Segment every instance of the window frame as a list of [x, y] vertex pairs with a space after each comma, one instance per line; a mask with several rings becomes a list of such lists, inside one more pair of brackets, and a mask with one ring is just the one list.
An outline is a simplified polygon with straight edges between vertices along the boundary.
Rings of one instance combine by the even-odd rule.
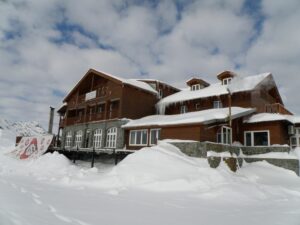
[[224, 78], [222, 81], [222, 85], [229, 85], [231, 83], [232, 79], [232, 77], [227, 77], [229, 78]]
[[[217, 143], [225, 144], [230, 145], [232, 144], [232, 128], [227, 126], [221, 126], [217, 133]], [[225, 140], [227, 141], [225, 143], [224, 141], [224, 134], [223, 130], [225, 129], [226, 130], [225, 134], [226, 136]], [[228, 131], [227, 133], [228, 129], [230, 133], [229, 134], [230, 134], [229, 139], [229, 143], [227, 143], [228, 138]], [[221, 139], [219, 143], [219, 135], [221, 135]]]
[[[99, 149], [103, 146], [102, 145], [103, 132], [101, 128], [97, 128], [99, 129], [95, 129], [93, 135], [93, 148], [98, 149]], [[100, 131], [99, 133], [97, 132]]]
[[[270, 130], [256, 130], [258, 131], [253, 130], [251, 131], [244, 131], [244, 146], [248, 147], [266, 147], [270, 146], [271, 142], [270, 144]], [[254, 133], [267, 133], [268, 143], [267, 145], [254, 145], [255, 142], [253, 141], [255, 140], [254, 137]], [[246, 145], [246, 135], [250, 133], [251, 135], [251, 145], [249, 146], [250, 145]]]
[[[155, 129], [150, 129], [149, 141], [149, 145], [152, 146], [157, 145], [157, 141], [160, 140], [161, 132], [161, 128], [153, 128]], [[157, 140], [156, 138], [156, 143], [151, 143], [152, 141], [152, 131], [159, 131], [159, 137], [157, 137], [158, 132], [156, 132], [156, 136]]]
[[160, 89], [158, 89], [158, 95], [159, 99], [163, 98], [163, 91], [160, 87]]
[[188, 112], [188, 109], [186, 105], [181, 105], [180, 108], [180, 114], [184, 114]]
[[[138, 129], [134, 130], [130, 130], [129, 135], [129, 146], [148, 146], [148, 140], [149, 138], [148, 129]], [[146, 131], [146, 143], [144, 144], [142, 143], [143, 139], [143, 132]], [[141, 132], [140, 140], [140, 144], [137, 144], [137, 135], [138, 137], [137, 133], [140, 132]], [[134, 132], [135, 134], [134, 139], [134, 143], [131, 142], [132, 136]]]
[[70, 148], [71, 146], [72, 148], [72, 137], [73, 139], [72, 131], [67, 131], [65, 138], [65, 143], [64, 147]]
[[78, 148], [76, 147], [80, 148], [82, 147], [83, 137], [83, 132], [82, 130], [78, 130], [77, 132], [76, 130], [74, 142], [74, 147]]
[[191, 86], [191, 91], [196, 91], [201, 89], [201, 85], [199, 84], [195, 84]]
[[221, 100], [217, 100], [213, 101], [213, 107], [214, 109], [218, 109], [223, 108], [223, 105]]
[[[117, 136], [118, 132], [117, 127], [112, 127], [108, 129], [107, 128], [106, 137], [106, 141], [105, 146], [106, 148], [110, 148], [115, 149], [117, 145]], [[113, 133], [112, 131], [113, 129]]]

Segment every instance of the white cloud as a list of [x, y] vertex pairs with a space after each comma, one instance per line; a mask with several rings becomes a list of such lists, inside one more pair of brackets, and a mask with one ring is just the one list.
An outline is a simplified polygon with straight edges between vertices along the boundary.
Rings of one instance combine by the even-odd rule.
[[[0, 65], [1, 69], [0, 82], [0, 116], [14, 120], [38, 120], [47, 126], [49, 105], [59, 106], [63, 98], [56, 93], [67, 93], [85, 73], [90, 67], [117, 75], [127, 77], [136, 77], [144, 73], [153, 78], [161, 79], [182, 86], [189, 76], [198, 75], [209, 81], [215, 81], [215, 74], [223, 70], [235, 69], [237, 63], [241, 65], [239, 71], [250, 73], [272, 71], [289, 106], [300, 114], [295, 98], [297, 85], [300, 85], [298, 77], [299, 65], [298, 61], [300, 53], [299, 48], [300, 32], [297, 24], [300, 19], [299, 1], [285, 1], [263, 0], [262, 11], [266, 17], [260, 34], [250, 47], [250, 40], [256, 34], [255, 25], [256, 19], [243, 12], [244, 1], [236, 0], [227, 1], [223, 0], [210, 1], [212, 0], [190, 1], [188, 5], [181, 1], [184, 6], [180, 12], [174, 1], [160, 1], [155, 5], [144, 2], [112, 0], [86, 0], [83, 5], [79, 0], [50, 1], [30, 0], [13, 0], [0, 3]], [[66, 29], [63, 33], [57, 29], [59, 24]]]

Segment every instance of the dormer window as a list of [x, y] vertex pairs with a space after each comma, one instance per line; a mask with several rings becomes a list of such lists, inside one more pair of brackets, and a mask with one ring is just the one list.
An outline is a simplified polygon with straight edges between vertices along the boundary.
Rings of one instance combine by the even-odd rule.
[[193, 91], [200, 90], [202, 88], [200, 84], [195, 84], [191, 86], [191, 90]]
[[226, 78], [222, 80], [222, 85], [227, 85], [231, 83], [232, 78], [230, 77], [228, 78]]

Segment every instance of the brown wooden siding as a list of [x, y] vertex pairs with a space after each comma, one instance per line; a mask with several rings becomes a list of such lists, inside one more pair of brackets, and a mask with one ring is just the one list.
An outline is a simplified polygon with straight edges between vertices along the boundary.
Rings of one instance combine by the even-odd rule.
[[270, 122], [257, 123], [249, 124], [244, 124], [242, 127], [243, 132], [240, 135], [240, 142], [244, 144], [244, 132], [247, 131], [256, 131], [269, 130], [270, 132], [270, 144], [273, 145], [279, 144], [280, 145], [288, 144], [289, 142], [288, 128], [288, 123], [287, 123], [283, 121], [274, 121]]

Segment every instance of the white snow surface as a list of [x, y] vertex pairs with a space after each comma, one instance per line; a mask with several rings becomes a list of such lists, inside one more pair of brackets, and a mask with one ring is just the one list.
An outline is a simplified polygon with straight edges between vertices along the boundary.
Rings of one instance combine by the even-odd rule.
[[236, 173], [230, 172], [223, 163], [218, 169], [211, 169], [206, 160], [186, 156], [175, 147], [162, 141], [158, 146], [143, 149], [128, 156], [116, 166], [100, 163], [96, 164], [97, 168], [89, 168], [88, 163], [80, 162], [73, 164], [61, 154], [56, 153], [44, 155], [36, 160], [20, 161], [0, 153], [0, 225], [7, 225], [62, 225], [66, 224], [91, 225], [103, 224], [142, 225], [166, 224], [181, 225], [186, 224], [193, 225], [204, 224], [217, 225], [221, 224], [240, 225], [272, 225], [276, 224], [293, 225], [298, 225], [300, 220], [300, 179], [293, 172], [270, 165], [264, 162], [247, 164]]
[[154, 89], [148, 84], [144, 82], [140, 81], [137, 79], [129, 79], [121, 78], [117, 76], [101, 71], [99, 71], [99, 72], [111, 77], [122, 82], [123, 83], [128, 84], [132, 86], [139, 87], [137, 88], [143, 89], [150, 92], [157, 94], [157, 91]]
[[280, 121], [288, 121], [294, 124], [296, 124], [300, 123], [300, 116], [288, 115], [279, 114], [275, 113], [260, 113], [252, 116], [243, 122], [248, 123], [256, 123], [263, 122]]
[[[224, 120], [228, 118], [229, 108], [219, 108], [217, 109], [211, 109], [192, 112], [182, 114], [168, 115], [154, 115], [135, 120], [131, 120], [126, 124], [121, 127], [126, 128], [135, 127], [150, 126], [159, 126], [179, 124], [185, 124], [202, 123], [207, 124], [215, 122], [220, 120]], [[233, 119], [253, 113], [256, 109], [236, 107], [232, 107], [232, 117]]]
[[223, 85], [219, 82], [211, 85], [207, 87], [196, 91], [192, 91], [189, 89], [187, 89], [166, 97], [162, 99], [157, 103], [157, 107], [160, 113], [160, 114], [164, 114], [165, 110], [167, 106], [172, 104], [190, 100], [205, 98], [213, 96], [219, 96], [224, 95], [229, 93], [228, 90], [232, 93], [240, 92], [245, 91], [249, 91], [254, 89], [261, 83], [265, 80], [265, 82], [272, 82], [272, 77], [271, 73], [262, 73], [264, 74], [255, 75], [247, 77], [239, 77], [241, 76], [234, 77], [229, 85]]

